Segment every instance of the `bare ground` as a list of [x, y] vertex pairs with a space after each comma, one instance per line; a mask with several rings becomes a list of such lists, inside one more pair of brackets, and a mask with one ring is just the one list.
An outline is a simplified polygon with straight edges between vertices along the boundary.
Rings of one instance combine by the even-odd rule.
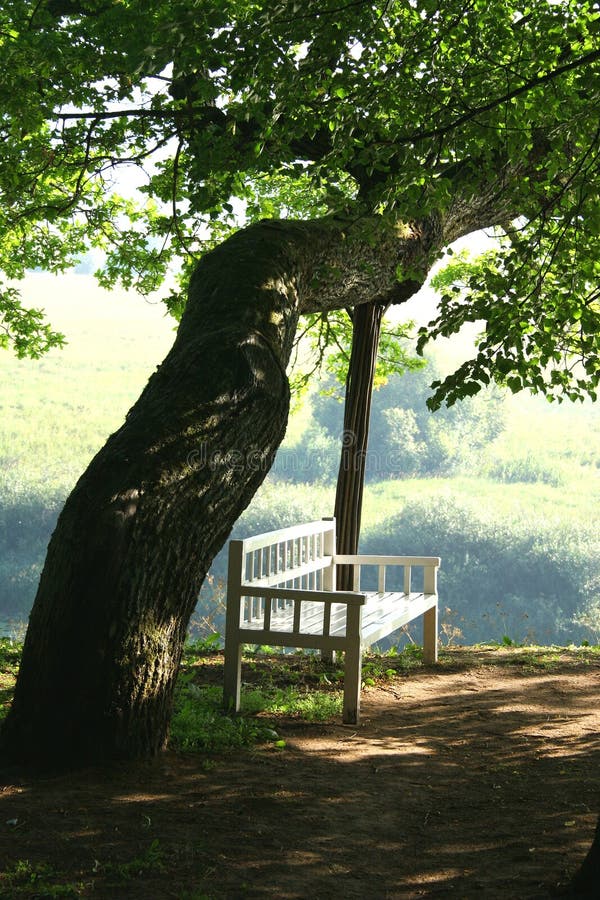
[[[278, 750], [271, 744], [218, 757], [168, 753], [155, 762], [123, 765], [66, 776], [8, 779], [0, 795], [0, 897], [78, 896], [111, 900], [266, 898], [326, 900], [330, 898], [447, 898], [501, 900], [545, 897], [577, 867], [591, 841], [600, 799], [597, 775], [600, 759], [600, 660], [567, 653], [549, 666], [509, 650], [451, 652], [440, 669], [424, 668], [364, 690], [361, 726], [348, 728], [335, 721], [317, 725], [290, 718], [278, 721], [277, 729], [287, 746]], [[220, 678], [219, 659], [200, 672], [202, 678]]]

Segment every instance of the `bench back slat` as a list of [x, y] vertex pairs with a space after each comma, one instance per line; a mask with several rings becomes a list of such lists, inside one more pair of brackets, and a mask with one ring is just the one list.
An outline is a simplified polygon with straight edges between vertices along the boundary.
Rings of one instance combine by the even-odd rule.
[[439, 566], [442, 561], [439, 557], [396, 556], [392, 555], [388, 556], [365, 554], [352, 555], [340, 554], [334, 553], [334, 562], [337, 564], [352, 564], [369, 565], [404, 566], [408, 565], [419, 566]]
[[[242, 584], [260, 585], [264, 587], [269, 587], [277, 585], [295, 587], [305, 589], [321, 589], [318, 583], [320, 571], [332, 566], [332, 557], [323, 557], [316, 561], [286, 571], [282, 571], [267, 576], [250, 578], [250, 577], [243, 579]], [[310, 581], [311, 576], [314, 579], [312, 585]], [[303, 579], [305, 583], [298, 583]], [[292, 581], [297, 583], [291, 585]]]
[[276, 530], [258, 535], [249, 537], [243, 540], [245, 552], [282, 542], [290, 542], [299, 538], [305, 538], [309, 536], [323, 534], [335, 531], [335, 524], [333, 520], [324, 519]]
[[240, 541], [242, 558], [242, 584], [259, 584], [267, 587], [277, 585], [302, 589], [334, 589], [333, 558], [335, 551], [335, 520], [321, 520], [253, 536]]

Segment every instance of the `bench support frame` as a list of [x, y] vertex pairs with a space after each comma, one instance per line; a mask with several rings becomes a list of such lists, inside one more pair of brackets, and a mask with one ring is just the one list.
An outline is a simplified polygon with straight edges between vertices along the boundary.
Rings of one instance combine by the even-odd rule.
[[[336, 555], [335, 520], [325, 519], [229, 543], [224, 680], [224, 705], [237, 712], [240, 708], [242, 650], [245, 643], [319, 650], [324, 658], [333, 659], [339, 650], [345, 653], [344, 670], [343, 722], [354, 725], [359, 723], [362, 656], [363, 651], [380, 639], [422, 615], [423, 627], [424, 661], [429, 664], [437, 662], [438, 620], [437, 571], [440, 561], [438, 557], [413, 557], [357, 555]], [[354, 566], [354, 591], [336, 591], [336, 568], [338, 564]], [[385, 591], [386, 569], [401, 565], [404, 570], [404, 591]], [[362, 591], [360, 587], [362, 566], [378, 567], [378, 591]], [[423, 572], [422, 591], [412, 591], [412, 572], [419, 567]]]

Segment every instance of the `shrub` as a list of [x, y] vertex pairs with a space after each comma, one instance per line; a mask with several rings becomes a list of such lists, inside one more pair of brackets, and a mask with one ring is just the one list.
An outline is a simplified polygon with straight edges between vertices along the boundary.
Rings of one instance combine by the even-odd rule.
[[304, 432], [300, 441], [293, 445], [279, 447], [271, 475], [286, 482], [297, 484], [304, 483], [333, 483], [336, 478], [340, 460], [341, 449], [338, 441], [317, 427], [313, 426]]
[[554, 466], [545, 463], [531, 454], [518, 457], [495, 459], [485, 467], [485, 475], [491, 479], [507, 483], [543, 483], [558, 487], [563, 483], [564, 479], [561, 472]]
[[566, 531], [560, 525], [496, 517], [468, 503], [461, 504], [445, 500], [444, 505], [418, 502], [407, 504], [402, 512], [365, 532], [362, 544], [363, 551], [393, 554], [438, 555], [442, 558], [439, 580], [441, 606], [453, 610], [467, 644], [510, 636], [517, 641], [534, 639], [541, 643], [569, 643], [592, 637], [585, 612], [594, 596], [589, 561], [598, 558], [598, 540], [591, 530]]
[[[443, 408], [432, 414], [425, 405], [430, 392], [430, 384], [439, 374], [434, 363], [428, 360], [428, 365], [423, 369], [391, 377], [387, 383], [374, 392], [372, 402], [369, 449], [367, 463], [367, 478], [372, 481], [384, 478], [404, 478], [416, 475], [438, 475], [450, 473], [461, 466], [471, 466], [483, 448], [498, 437], [505, 427], [506, 415], [503, 396], [497, 388], [491, 388], [475, 397], [467, 398], [449, 409]], [[343, 428], [343, 404], [328, 394], [315, 396], [313, 403], [314, 420], [339, 445]], [[326, 389], [333, 390], [335, 383], [331, 381], [325, 384]]]

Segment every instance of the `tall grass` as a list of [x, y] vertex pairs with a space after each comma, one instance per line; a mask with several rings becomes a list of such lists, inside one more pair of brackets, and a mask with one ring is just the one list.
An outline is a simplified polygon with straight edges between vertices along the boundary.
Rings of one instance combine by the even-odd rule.
[[40, 360], [17, 360], [5, 352], [0, 355], [0, 403], [2, 410], [0, 433], [0, 459], [2, 463], [2, 492], [48, 494], [68, 491], [86, 463], [118, 426], [145, 384], [154, 367], [162, 360], [173, 340], [173, 322], [165, 318], [161, 310], [123, 292], [110, 294], [95, 287], [89, 277], [73, 276], [60, 279], [39, 275], [31, 277], [27, 301], [45, 304], [52, 324], [67, 335], [68, 345], [61, 350], [54, 350]]
[[24, 299], [34, 305], [45, 306], [52, 325], [65, 333], [69, 344], [64, 349], [53, 351], [40, 360], [18, 360], [5, 352], [0, 353], [0, 561], [0, 616], [16, 618], [26, 616], [34, 595], [47, 543], [61, 506], [87, 463], [121, 422], [157, 364], [161, 361], [173, 340], [173, 326], [157, 306], [150, 306], [137, 296], [104, 293], [88, 277], [72, 276], [56, 279], [50, 276], [34, 275], [27, 280]]

